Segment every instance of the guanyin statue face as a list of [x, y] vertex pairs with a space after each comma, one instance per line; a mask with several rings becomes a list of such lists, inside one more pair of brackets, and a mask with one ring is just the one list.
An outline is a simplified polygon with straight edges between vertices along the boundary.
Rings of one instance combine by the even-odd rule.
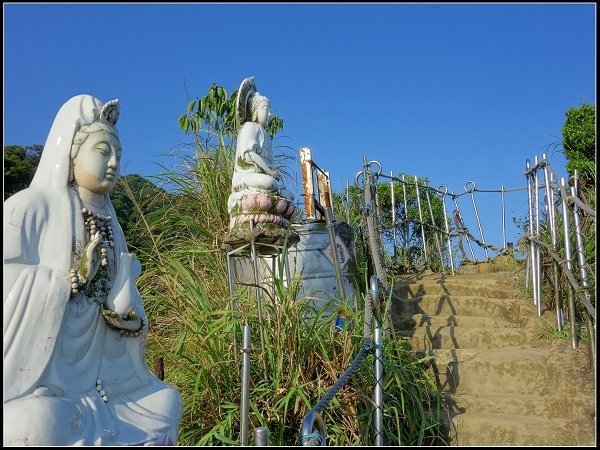
[[116, 186], [120, 173], [121, 144], [120, 139], [108, 130], [103, 129], [90, 133], [80, 147], [78, 152], [73, 161], [73, 173], [75, 181], [79, 186], [98, 194], [105, 194], [109, 192]]
[[267, 97], [261, 97], [256, 104], [255, 111], [256, 122], [264, 128], [268, 123], [272, 117], [271, 111], [270, 102]]

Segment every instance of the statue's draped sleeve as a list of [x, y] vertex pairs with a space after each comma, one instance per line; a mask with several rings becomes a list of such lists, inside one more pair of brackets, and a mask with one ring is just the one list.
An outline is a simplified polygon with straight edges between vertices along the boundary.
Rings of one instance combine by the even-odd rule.
[[3, 280], [4, 368], [4, 402], [28, 394], [34, 389], [53, 351], [65, 310], [65, 303], [69, 300], [70, 287], [68, 277], [68, 268], [65, 264], [64, 251], [70, 251], [71, 243], [60, 237], [71, 233], [54, 233], [57, 227], [71, 227], [71, 217], [62, 215], [64, 205], [52, 198], [51, 190], [44, 192], [37, 189], [27, 189], [9, 198], [4, 204], [4, 224], [3, 247], [4, 257]]

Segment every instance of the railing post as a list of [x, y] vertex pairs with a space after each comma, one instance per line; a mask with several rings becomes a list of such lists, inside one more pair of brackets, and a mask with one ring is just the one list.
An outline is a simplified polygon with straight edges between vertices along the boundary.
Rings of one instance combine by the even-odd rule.
[[[586, 291], [586, 295], [589, 300], [590, 295], [587, 290], [589, 286], [587, 272], [583, 238], [580, 215], [580, 209], [576, 202], [574, 202], [574, 217], [577, 251], [578, 260], [580, 275], [582, 282], [582, 286]], [[596, 320], [591, 318], [589, 313], [586, 309], [585, 315], [587, 328], [590, 341], [590, 351], [594, 368], [596, 370], [596, 337], [595, 328]], [[572, 196], [578, 199], [579, 197], [579, 183], [577, 169], [574, 172], [574, 186], [571, 188]]]
[[[550, 226], [551, 241], [553, 249], [556, 250], [557, 242], [555, 218], [554, 199], [553, 191], [550, 185], [552, 178], [552, 174], [549, 173], [549, 169], [545, 154], [543, 154], [544, 170], [544, 177], [546, 193], [546, 204]], [[560, 288], [560, 271], [558, 263], [554, 260], [553, 267], [555, 299], [555, 303], [557, 319], [557, 327], [559, 331], [562, 330], [564, 323], [562, 299]]]
[[[568, 271], [572, 272], [571, 254], [571, 250], [569, 232], [569, 226], [567, 200], [562, 196], [563, 229], [564, 227], [564, 243], [566, 263]], [[571, 324], [572, 342], [573, 349], [577, 348], [578, 342], [578, 338], [575, 321], [575, 306], [573, 294], [573, 289], [569, 283], [568, 288], [569, 319]], [[560, 184], [563, 191], [566, 192], [565, 185], [565, 179], [561, 177]]]
[[502, 186], [501, 184], [501, 197], [502, 219], [502, 227], [503, 245], [503, 249], [504, 251], [507, 247], [506, 236], [506, 230], [505, 209], [504, 188], [503, 184]]
[[374, 416], [375, 432], [375, 446], [383, 446], [383, 389], [382, 385], [383, 381], [383, 351], [382, 328], [382, 313], [381, 302], [378, 278], [373, 274], [370, 279], [370, 290], [373, 301], [372, 305], [373, 315], [375, 319], [374, 339], [375, 353], [374, 367], [375, 377], [374, 398], [375, 412]]
[[414, 177], [415, 186], [416, 190], [416, 194], [418, 209], [420, 223], [422, 239], [424, 258], [427, 265], [429, 264], [429, 260], [427, 252], [427, 244], [424, 227], [422, 211], [421, 206], [419, 188], [418, 179], [416, 175]]
[[[537, 155], [534, 158], [534, 170], [533, 174], [534, 186], [534, 199], [535, 237], [539, 239], [540, 231], [539, 208], [539, 194], [538, 169], [538, 160]], [[536, 285], [537, 291], [536, 295], [537, 301], [537, 308], [538, 316], [542, 316], [541, 288], [542, 276], [541, 278], [542, 271], [540, 250], [536, 245], [535, 249], [536, 273], [537, 284]]]
[[443, 263], [443, 257], [440, 243], [436, 224], [434, 216], [430, 197], [429, 192], [429, 186], [425, 186], [425, 192], [431, 219], [432, 220], [433, 230], [434, 235], [439, 258], [440, 258], [440, 265], [443, 271], [444, 266]]
[[[533, 205], [534, 196], [532, 190], [533, 176], [531, 172], [531, 167], [530, 162], [527, 158], [526, 163], [526, 176], [528, 195], [528, 204], [529, 234], [532, 238], [535, 235]], [[530, 241], [530, 250], [528, 258], [531, 271], [531, 276], [533, 296], [533, 301], [536, 306], [539, 302], [538, 297], [537, 281], [537, 268], [536, 245], [531, 239]]]
[[408, 207], [407, 202], [406, 185], [405, 176], [403, 173], [401, 176], [403, 193], [404, 213], [404, 224], [403, 228], [404, 234], [404, 241], [405, 247], [404, 254], [405, 266], [409, 267], [410, 261], [410, 257], [409, 253], [410, 249], [409, 240], [409, 228]]
[[241, 445], [245, 446], [248, 445], [248, 427], [249, 405], [249, 389], [250, 367], [250, 358], [249, 353], [251, 349], [251, 329], [249, 325], [243, 325], [243, 335], [242, 350], [243, 354], [242, 359], [241, 379], [242, 377], [241, 396], [241, 400], [240, 417], [241, 421], [240, 430], [240, 437]]
[[452, 251], [451, 246], [451, 240], [448, 222], [448, 218], [446, 209], [445, 198], [447, 194], [448, 190], [447, 186], [442, 185], [438, 187], [438, 191], [444, 188], [443, 194], [441, 192], [444, 218], [445, 229], [447, 240], [447, 244], [449, 260], [451, 268], [451, 272], [454, 277], [454, 267]]

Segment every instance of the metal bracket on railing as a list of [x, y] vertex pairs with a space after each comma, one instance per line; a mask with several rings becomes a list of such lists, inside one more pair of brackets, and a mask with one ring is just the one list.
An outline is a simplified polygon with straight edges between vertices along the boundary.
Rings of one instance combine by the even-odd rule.
[[[374, 173], [376, 178], [380, 176], [382, 172], [382, 166], [380, 162], [376, 160], [371, 160], [373, 161], [365, 162], [364, 165], [365, 169], [360, 171], [356, 173], [355, 178], [355, 185], [362, 189], [364, 186], [364, 176], [367, 171], [371, 176], [373, 173], [371, 166], [374, 165], [378, 166], [378, 168]], [[358, 181], [362, 179], [362, 181]]]
[[[305, 416], [302, 423], [300, 441], [299, 443], [303, 446], [326, 446], [326, 433], [323, 420], [319, 413], [311, 410]], [[315, 432], [315, 426], [316, 425], [317, 429]]]

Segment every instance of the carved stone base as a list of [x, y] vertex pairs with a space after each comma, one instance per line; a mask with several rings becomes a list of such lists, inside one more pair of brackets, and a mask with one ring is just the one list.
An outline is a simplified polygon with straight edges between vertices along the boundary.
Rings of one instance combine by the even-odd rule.
[[[225, 235], [222, 247], [225, 251], [229, 252], [252, 242], [256, 243], [256, 253], [259, 255], [269, 255], [278, 253], [279, 249], [275, 248], [285, 246], [287, 237], [287, 247], [298, 243], [300, 238], [298, 234], [291, 229], [291, 227], [284, 228], [278, 225], [270, 223], [263, 223], [255, 224], [251, 230], [250, 223], [246, 222], [237, 225]], [[250, 248], [242, 250], [242, 254], [250, 253]]]

